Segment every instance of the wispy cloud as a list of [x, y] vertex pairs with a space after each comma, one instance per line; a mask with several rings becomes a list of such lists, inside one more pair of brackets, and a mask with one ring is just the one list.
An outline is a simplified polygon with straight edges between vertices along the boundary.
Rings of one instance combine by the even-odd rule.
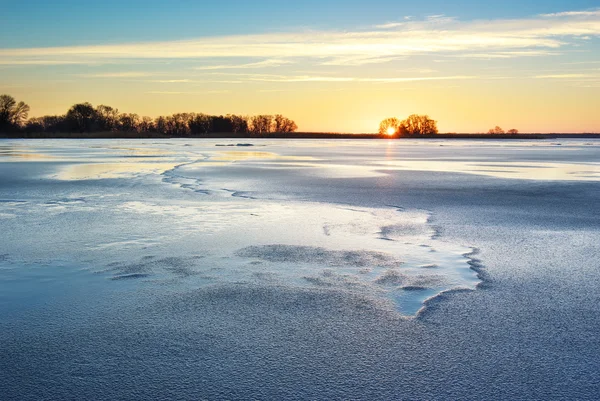
[[574, 85], [575, 87], [582, 88], [600, 88], [600, 82], [593, 82], [591, 83], [579, 83]]
[[292, 61], [288, 60], [272, 59], [262, 61], [258, 62], [241, 64], [225, 65], [212, 65], [197, 67], [194, 69], [199, 70], [212, 70], [235, 69], [255, 69], [273, 67], [278, 67], [287, 64], [292, 64]]
[[149, 82], [160, 83], [188, 83], [193, 82], [192, 80], [188, 79], [169, 79], [165, 80], [152, 80]]
[[338, 83], [342, 82], [373, 83], [396, 83], [411, 82], [428, 81], [451, 80], [459, 80], [474, 79], [479, 77], [473, 76], [440, 76], [418, 77], [363, 77], [341, 76], [298, 75], [253, 74], [234, 74], [247, 82], [262, 82], [285, 83], [296, 83], [325, 82]]
[[563, 63], [563, 65], [579, 65], [596, 64], [600, 64], [600, 60], [587, 60], [587, 61], [569, 62]]
[[339, 57], [320, 62], [321, 65], [330, 66], [357, 66], [373, 64], [380, 64], [392, 62], [406, 59], [406, 56], [383, 56], [379, 57], [359, 56], [354, 56], [350, 57]]
[[78, 75], [84, 78], [137, 78], [150, 77], [155, 75], [154, 73], [139, 71], [129, 71], [125, 72], [109, 72], [105, 73], [83, 74]]
[[478, 78], [475, 76], [439, 76], [435, 77], [414, 77], [380, 78], [365, 78], [357, 79], [357, 81], [362, 82], [388, 83], [397, 83], [410, 82], [429, 81], [452, 80], [462, 80], [473, 79]]
[[57, 59], [51, 60], [47, 59], [27, 58], [20, 59], [6, 58], [2, 58], [1, 54], [2, 50], [0, 48], [0, 65], [17, 66], [34, 65], [44, 65], [48, 66], [57, 65], [84, 65], [97, 64], [97, 62], [81, 59], [77, 60], [63, 59]]
[[183, 91], [148, 91], [144, 93], [149, 94], [170, 95], [175, 95], [194, 94], [198, 95], [198, 94], [202, 95], [215, 94], [224, 94], [231, 93], [231, 91], [227, 90], [212, 90], [210, 91], [195, 92]]
[[53, 63], [129, 62], [133, 60], [174, 59], [212, 59], [227, 58], [264, 59], [264, 61], [226, 65], [209, 65], [198, 67], [205, 70], [263, 68], [283, 65], [300, 58], [311, 59], [316, 63], [346, 60], [355, 60], [356, 65], [379, 62], [388, 62], [394, 58], [425, 54], [462, 54], [516, 52], [513, 56], [528, 56], [527, 51], [564, 49], [574, 45], [569, 42], [569, 38], [600, 37], [600, 10], [588, 11], [572, 11], [521, 19], [478, 21], [460, 21], [441, 15], [430, 16], [424, 20], [408, 20], [381, 25], [372, 29], [343, 32], [335, 31], [306, 31], [294, 33], [276, 33], [199, 38], [194, 40], [106, 45], [35, 48], [10, 48], [0, 49], [0, 64]]
[[259, 74], [254, 75], [248, 75], [247, 78], [248, 81], [273, 82], [287, 82], [291, 83], [298, 82], [348, 82], [355, 81], [357, 78], [347, 77], [325, 76], [297, 75], [277, 75]]
[[146, 94], [154, 94], [169, 95], [173, 95], [186, 94], [193, 93], [191, 92], [173, 91], [147, 91]]
[[373, 26], [378, 29], [390, 29], [397, 28], [403, 26], [409, 21], [413, 19], [413, 17], [411, 16], [404, 16], [402, 20], [403, 21], [396, 21], [384, 23], [384, 24], [377, 25]]
[[563, 54], [563, 53], [555, 51], [535, 50], [525, 50], [521, 51], [510, 51], [490, 53], [469, 53], [457, 55], [453, 55], [453, 57], [467, 58], [480, 59], [507, 59], [521, 57], [530, 57], [553, 56], [559, 56]]
[[376, 25], [375, 28], [380, 29], [389, 29], [398, 28], [403, 26], [406, 25], [406, 22], [390, 22], [384, 24]]
[[456, 21], [456, 17], [450, 17], [443, 14], [439, 14], [437, 15], [431, 15], [426, 18], [426, 21], [430, 23], [431, 24], [445, 24]]
[[552, 18], [577, 17], [586, 16], [586, 17], [593, 16], [600, 16], [600, 9], [594, 9], [596, 10], [578, 11], [572, 11], [562, 12], [556, 13], [544, 14], [540, 15], [543, 17]]
[[595, 77], [593, 75], [585, 74], [578, 74], [572, 73], [574, 74], [562, 74], [540, 75], [536, 76], [533, 78], [540, 79], [576, 79], [587, 78], [591, 78]]

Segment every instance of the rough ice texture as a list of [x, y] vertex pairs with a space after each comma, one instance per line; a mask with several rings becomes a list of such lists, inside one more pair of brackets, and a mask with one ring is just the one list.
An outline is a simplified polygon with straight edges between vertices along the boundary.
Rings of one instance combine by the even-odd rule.
[[320, 247], [298, 246], [275, 244], [277, 245], [255, 246], [247, 247], [236, 252], [237, 256], [260, 259], [272, 262], [295, 263], [307, 263], [334, 266], [348, 266], [357, 267], [380, 266], [393, 268], [399, 266], [402, 262], [391, 255], [384, 253], [365, 250], [355, 251], [331, 251]]
[[[600, 143], [564, 140], [559, 148], [547, 142], [439, 141], [446, 146], [417, 142], [256, 141], [262, 152], [278, 155], [267, 160], [236, 151], [237, 160], [212, 162], [223, 155], [213, 141], [0, 141], [0, 399], [596, 399], [600, 389], [600, 349], [598, 342], [600, 287], [600, 215], [598, 173]], [[140, 171], [122, 169], [115, 175], [105, 168], [79, 169], [76, 180], [68, 166], [77, 163], [120, 163], [144, 163]]]

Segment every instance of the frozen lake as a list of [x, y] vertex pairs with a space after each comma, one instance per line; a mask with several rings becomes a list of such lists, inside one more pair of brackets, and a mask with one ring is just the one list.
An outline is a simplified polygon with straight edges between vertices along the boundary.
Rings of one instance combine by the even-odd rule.
[[600, 389], [600, 245], [600, 140], [534, 141], [402, 140], [380, 141], [251, 140], [248, 144], [230, 140], [176, 140], [0, 140], [0, 399], [8, 399], [490, 399], [596, 399]]

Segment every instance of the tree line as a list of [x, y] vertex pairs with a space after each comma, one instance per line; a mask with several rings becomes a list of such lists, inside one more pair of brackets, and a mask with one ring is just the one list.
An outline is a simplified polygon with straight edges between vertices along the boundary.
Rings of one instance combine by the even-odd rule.
[[153, 118], [132, 113], [121, 113], [118, 109], [105, 105], [94, 106], [87, 102], [73, 105], [64, 115], [59, 115], [28, 118], [29, 106], [23, 102], [17, 103], [13, 97], [8, 95], [0, 95], [0, 132], [53, 133], [129, 132], [134, 133], [156, 133], [172, 136], [179, 136], [200, 135], [214, 133], [251, 134], [289, 133], [297, 131], [297, 126], [294, 121], [282, 115], [267, 115], [245, 116], [228, 114], [216, 116], [199, 113], [181, 113]]
[[[414, 114], [402, 121], [396, 118], [388, 118], [381, 121], [379, 128], [379, 135], [382, 136], [392, 137], [403, 136], [425, 136], [438, 134], [437, 122], [426, 115], [418, 115]], [[520, 133], [517, 129], [511, 129], [505, 132], [501, 127], [497, 126], [494, 128], [490, 129], [487, 133], [491, 135], [516, 135]]]
[[438, 134], [437, 122], [426, 115], [418, 115], [414, 114], [402, 121], [394, 117], [385, 119], [380, 123], [379, 132], [380, 135], [395, 136], [414, 136], [433, 135]]
[[496, 127], [489, 130], [488, 133], [488, 134], [495, 135], [500, 135], [507, 134], [512, 135], [516, 135], [520, 132], [516, 129], [509, 129], [509, 130], [505, 132], [501, 127], [497, 126]]

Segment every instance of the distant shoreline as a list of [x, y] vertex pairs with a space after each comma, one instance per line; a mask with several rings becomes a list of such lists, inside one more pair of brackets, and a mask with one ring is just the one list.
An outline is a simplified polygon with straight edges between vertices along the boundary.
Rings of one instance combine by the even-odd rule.
[[95, 132], [91, 133], [36, 133], [0, 134], [0, 138], [5, 139], [387, 139], [483, 139], [490, 140], [555, 139], [573, 138], [586, 139], [600, 139], [600, 133], [566, 134], [562, 133], [542, 134], [518, 134], [514, 135], [506, 134], [440, 134], [424, 136], [414, 136], [390, 137], [377, 134], [358, 134], [302, 132], [286, 133], [273, 133], [258, 135], [248, 134], [216, 133], [197, 135], [191, 135], [173, 136], [156, 133], [107, 132]]

